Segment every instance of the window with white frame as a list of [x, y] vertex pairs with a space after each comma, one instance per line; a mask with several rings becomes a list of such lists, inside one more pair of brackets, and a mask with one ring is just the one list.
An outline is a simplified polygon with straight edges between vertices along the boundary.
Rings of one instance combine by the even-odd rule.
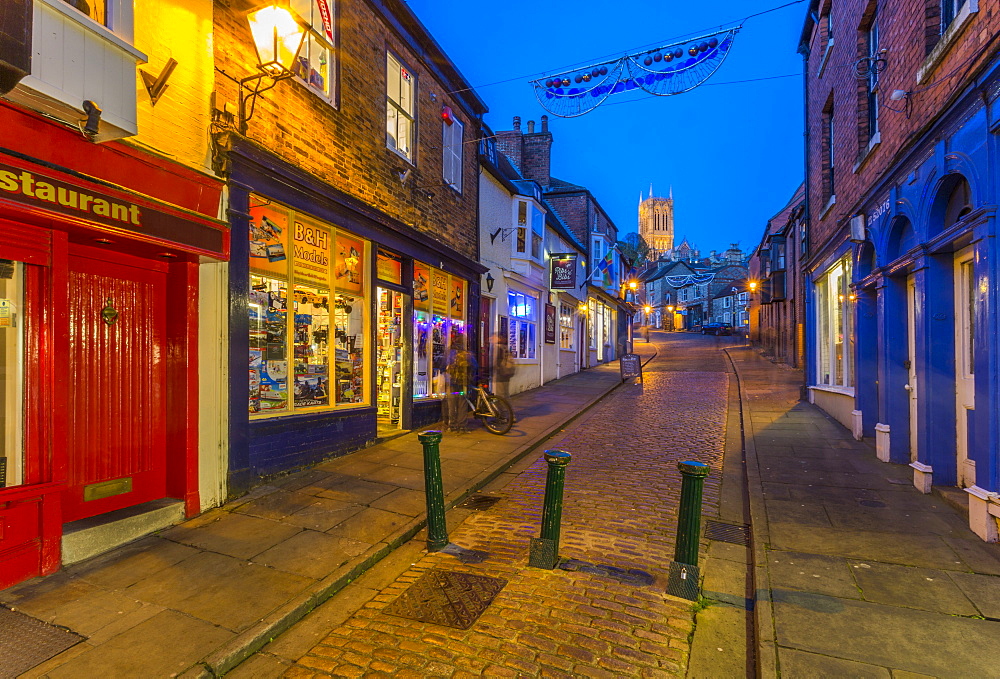
[[527, 235], [528, 213], [528, 206], [527, 201], [522, 200], [518, 202], [517, 211], [517, 235], [515, 245], [515, 249], [517, 253], [526, 253], [527, 249]]
[[723, 298], [723, 307], [726, 308], [730, 308], [732, 298], [727, 296]]
[[966, 3], [967, 0], [942, 0], [941, 5], [941, 33], [944, 33], [950, 25], [959, 14]]
[[601, 264], [604, 257], [603, 248], [604, 241], [600, 238], [594, 238], [591, 258], [594, 265], [592, 271], [592, 280], [599, 281], [602, 275]]
[[536, 359], [537, 298], [520, 292], [508, 291], [509, 341], [511, 356], [518, 359]]
[[866, 48], [866, 55], [868, 62], [868, 74], [866, 80], [867, 133], [868, 142], [877, 135], [879, 130], [878, 117], [879, 110], [878, 83], [879, 70], [876, 66], [877, 61], [880, 57], [879, 34], [878, 20], [877, 16], [873, 16], [864, 37]]
[[560, 349], [572, 350], [575, 346], [574, 317], [574, 307], [560, 302]]
[[293, 71], [296, 76], [302, 80], [314, 91], [328, 99], [333, 98], [335, 29], [333, 9], [333, 0], [292, 0], [291, 8], [307, 25], [308, 29], [302, 45]]
[[540, 261], [542, 254], [542, 247], [544, 236], [544, 216], [542, 212], [532, 205], [530, 208], [531, 216], [532, 238], [531, 254], [533, 258]]
[[462, 192], [463, 150], [463, 139], [464, 125], [452, 116], [443, 121], [443, 178], [445, 183], [458, 192]]
[[817, 345], [815, 383], [819, 385], [842, 387], [853, 387], [853, 359], [851, 349], [853, 334], [853, 320], [849, 288], [851, 270], [849, 257], [845, 257], [833, 265], [815, 284], [817, 319], [816, 337]]
[[415, 138], [415, 78], [408, 68], [393, 55], [387, 52], [386, 141], [387, 146], [408, 160], [413, 161], [413, 142]]

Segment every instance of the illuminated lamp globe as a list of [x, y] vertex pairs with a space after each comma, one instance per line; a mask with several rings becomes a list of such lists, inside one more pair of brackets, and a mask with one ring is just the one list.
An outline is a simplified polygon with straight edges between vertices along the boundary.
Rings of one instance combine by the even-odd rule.
[[299, 20], [287, 7], [276, 3], [252, 12], [247, 16], [258, 58], [259, 69], [272, 77], [283, 77], [292, 73], [305, 35], [305, 30]]

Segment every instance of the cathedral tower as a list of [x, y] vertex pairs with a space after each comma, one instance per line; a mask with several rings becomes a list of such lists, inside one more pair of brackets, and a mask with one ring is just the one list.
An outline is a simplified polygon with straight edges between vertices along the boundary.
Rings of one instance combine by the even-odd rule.
[[649, 197], [644, 200], [640, 192], [638, 231], [650, 247], [649, 260], [654, 261], [661, 255], [673, 249], [674, 235], [674, 204], [671, 187], [668, 198], [654, 197], [651, 184]]

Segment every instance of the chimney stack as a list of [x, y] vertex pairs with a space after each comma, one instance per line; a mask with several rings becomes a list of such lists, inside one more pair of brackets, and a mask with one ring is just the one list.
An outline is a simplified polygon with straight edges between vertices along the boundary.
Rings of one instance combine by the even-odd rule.
[[535, 121], [531, 120], [529, 120], [527, 124], [527, 133], [530, 134], [534, 134], [535, 130]]
[[543, 133], [548, 132], [548, 115], [542, 115], [540, 121], [541, 119], [541, 130]]
[[516, 132], [521, 130], [521, 120], [520, 116], [514, 116], [513, 119], [513, 128]]

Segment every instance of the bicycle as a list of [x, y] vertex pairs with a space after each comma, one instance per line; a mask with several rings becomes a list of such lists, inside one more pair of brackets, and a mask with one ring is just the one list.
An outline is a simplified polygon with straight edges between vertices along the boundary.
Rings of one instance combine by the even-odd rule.
[[492, 433], [498, 435], [506, 434], [512, 428], [514, 421], [514, 412], [509, 402], [505, 399], [491, 393], [485, 384], [481, 384], [470, 388], [477, 393], [475, 403], [469, 399], [468, 393], [463, 395], [471, 410], [472, 415], [481, 421], [485, 428]]

